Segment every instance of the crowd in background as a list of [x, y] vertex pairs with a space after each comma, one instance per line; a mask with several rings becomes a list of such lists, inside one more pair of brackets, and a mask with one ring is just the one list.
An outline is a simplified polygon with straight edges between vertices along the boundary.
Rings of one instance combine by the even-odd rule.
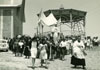
[[[8, 41], [9, 45], [9, 49], [16, 55], [14, 56], [21, 56], [19, 57], [26, 56], [24, 57], [29, 59], [32, 54], [31, 52], [32, 46], [32, 42], [36, 42], [35, 46], [36, 45], [37, 52], [36, 50], [37, 53], [35, 55], [36, 57], [34, 58], [40, 58], [41, 60], [41, 66], [43, 66], [43, 62], [44, 64], [46, 60], [52, 60], [52, 61], [56, 59], [66, 60], [64, 59], [65, 55], [73, 54], [73, 45], [76, 40], [77, 40], [78, 36], [64, 36], [62, 33], [58, 40], [58, 43], [55, 43], [53, 36], [50, 34], [46, 35], [48, 36], [34, 36], [32, 39], [30, 36], [20, 35], [17, 36], [12, 39], [9, 39]], [[92, 38], [90, 36], [82, 38], [82, 40], [85, 46], [85, 49], [92, 49], [97, 46], [99, 46], [100, 43], [98, 37], [94, 37]]]

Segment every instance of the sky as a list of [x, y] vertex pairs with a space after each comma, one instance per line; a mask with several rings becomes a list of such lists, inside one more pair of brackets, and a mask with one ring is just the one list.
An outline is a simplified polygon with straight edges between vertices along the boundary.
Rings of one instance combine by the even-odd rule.
[[[63, 5], [65, 9], [72, 9], [70, 8], [75, 9], [85, 11], [87, 12], [86, 19], [86, 35], [89, 36], [100, 36], [100, 0], [26, 0], [25, 8], [25, 12], [26, 22], [24, 23], [23, 30], [23, 34], [27, 34], [28, 35], [33, 36], [36, 31], [37, 24], [38, 20], [37, 14], [39, 13], [41, 9], [44, 11], [51, 9], [59, 9], [61, 5]], [[45, 32], [47, 29], [44, 29]], [[48, 26], [47, 28], [49, 29]]]

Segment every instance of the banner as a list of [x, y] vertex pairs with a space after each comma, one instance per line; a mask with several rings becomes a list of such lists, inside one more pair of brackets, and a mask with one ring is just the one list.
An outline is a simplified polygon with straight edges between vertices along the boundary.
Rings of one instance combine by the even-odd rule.
[[47, 18], [46, 17], [42, 10], [42, 8], [39, 14], [39, 18], [38, 16], [39, 20], [38, 18], [38, 23], [39, 25], [43, 25], [46, 24], [42, 21]]
[[52, 13], [50, 13], [50, 15], [44, 19], [41, 20], [43, 21], [45, 25], [50, 26], [57, 24], [57, 20], [56, 19]]

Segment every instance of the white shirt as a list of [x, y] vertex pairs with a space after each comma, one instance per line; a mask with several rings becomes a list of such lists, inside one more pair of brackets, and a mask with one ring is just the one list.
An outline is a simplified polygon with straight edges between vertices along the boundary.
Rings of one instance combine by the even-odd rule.
[[66, 45], [66, 41], [61, 41], [60, 46], [61, 47], [66, 47], [67, 43]]
[[69, 41], [66, 41], [66, 49], [69, 50], [70, 46], [70, 45]]
[[84, 58], [85, 58], [85, 57], [82, 50], [83, 49], [85, 48], [83, 41], [77, 42], [79, 41], [75, 41], [73, 45], [73, 53], [76, 53], [77, 56], [76, 57], [81, 59]]
[[21, 46], [23, 45], [23, 42], [21, 42], [17, 43]]
[[89, 38], [87, 41], [87, 46], [90, 46], [91, 42]]

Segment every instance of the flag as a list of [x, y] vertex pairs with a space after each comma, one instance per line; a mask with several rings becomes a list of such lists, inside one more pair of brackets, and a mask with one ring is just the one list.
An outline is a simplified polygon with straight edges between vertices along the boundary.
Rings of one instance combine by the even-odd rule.
[[59, 20], [57, 22], [58, 25], [61, 25], [61, 18], [59, 18]]
[[57, 20], [56, 19], [52, 13], [50, 13], [50, 15], [44, 19], [41, 20], [43, 21], [45, 25], [50, 26], [57, 24]]
[[47, 18], [46, 17], [42, 10], [41, 8], [41, 10], [38, 17], [38, 24], [41, 25], [39, 24], [43, 25], [44, 25], [44, 24], [43, 20]]

